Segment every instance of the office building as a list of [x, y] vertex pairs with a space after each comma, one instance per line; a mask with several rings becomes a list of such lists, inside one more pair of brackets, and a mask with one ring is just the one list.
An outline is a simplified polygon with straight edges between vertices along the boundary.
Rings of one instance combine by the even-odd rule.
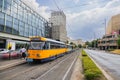
[[51, 14], [50, 22], [53, 23], [52, 30], [52, 38], [56, 40], [59, 40], [65, 42], [67, 41], [67, 37], [66, 26], [66, 17], [63, 11], [53, 11]]
[[[24, 0], [0, 0], [0, 48], [9, 48], [7, 47], [11, 46], [13, 50], [18, 48], [24, 44], [28, 45], [27, 44], [28, 41], [29, 43], [29, 37], [32, 36], [41, 36], [45, 37], [45, 23], [47, 22], [44, 18], [40, 16], [40, 14], [25, 3]], [[30, 5], [33, 7], [35, 6]]]
[[106, 35], [104, 35], [102, 39], [98, 40], [98, 47], [103, 50], [114, 49], [118, 48], [119, 47], [117, 43], [118, 39], [118, 37], [120, 34], [120, 14], [113, 16], [112, 17], [108, 23], [108, 25], [106, 31]]
[[45, 37], [48, 38], [52, 38], [52, 28], [53, 24], [49, 22], [45, 23]]
[[106, 34], [111, 34], [115, 32], [120, 33], [120, 14], [118, 14], [114, 16], [113, 15], [109, 22], [106, 30]]
[[98, 40], [98, 48], [102, 50], [116, 49], [118, 46], [117, 42], [118, 38], [118, 34], [107, 34], [105, 35], [104, 35], [102, 39]]

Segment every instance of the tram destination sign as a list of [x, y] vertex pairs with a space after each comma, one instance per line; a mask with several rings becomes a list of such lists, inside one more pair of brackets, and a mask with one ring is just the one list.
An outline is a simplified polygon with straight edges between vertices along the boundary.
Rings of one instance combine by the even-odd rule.
[[41, 41], [41, 38], [32, 38], [31, 41]]

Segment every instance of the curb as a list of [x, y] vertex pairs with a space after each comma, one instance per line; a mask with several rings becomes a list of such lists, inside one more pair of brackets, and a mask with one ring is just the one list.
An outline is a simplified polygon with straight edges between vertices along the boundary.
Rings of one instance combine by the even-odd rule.
[[0, 71], [11, 67], [25, 63], [27, 61], [19, 61], [17, 62], [16, 62], [9, 64], [1, 66], [0, 67]]
[[112, 76], [105, 71], [102, 67], [98, 65], [98, 63], [94, 60], [93, 59], [89, 54], [87, 54], [90, 58], [96, 65], [102, 72], [104, 76], [105, 76], [107, 80], [114, 80]]

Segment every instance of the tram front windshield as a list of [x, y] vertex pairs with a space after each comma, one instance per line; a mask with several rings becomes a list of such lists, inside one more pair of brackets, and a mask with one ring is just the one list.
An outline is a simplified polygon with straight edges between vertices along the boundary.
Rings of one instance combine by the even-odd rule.
[[30, 44], [30, 48], [28, 49], [43, 49], [45, 42], [31, 42]]

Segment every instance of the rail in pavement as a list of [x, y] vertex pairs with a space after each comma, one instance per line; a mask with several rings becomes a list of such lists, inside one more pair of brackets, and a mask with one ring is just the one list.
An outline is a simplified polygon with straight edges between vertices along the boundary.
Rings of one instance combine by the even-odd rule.
[[84, 80], [84, 77], [82, 64], [82, 60], [81, 57], [82, 59], [81, 52], [80, 50], [78, 51], [79, 55], [75, 63], [71, 77], [71, 79], [69, 80]]
[[14, 59], [12, 60], [0, 60], [0, 71], [14, 66], [25, 63], [26, 62], [25, 59]]

